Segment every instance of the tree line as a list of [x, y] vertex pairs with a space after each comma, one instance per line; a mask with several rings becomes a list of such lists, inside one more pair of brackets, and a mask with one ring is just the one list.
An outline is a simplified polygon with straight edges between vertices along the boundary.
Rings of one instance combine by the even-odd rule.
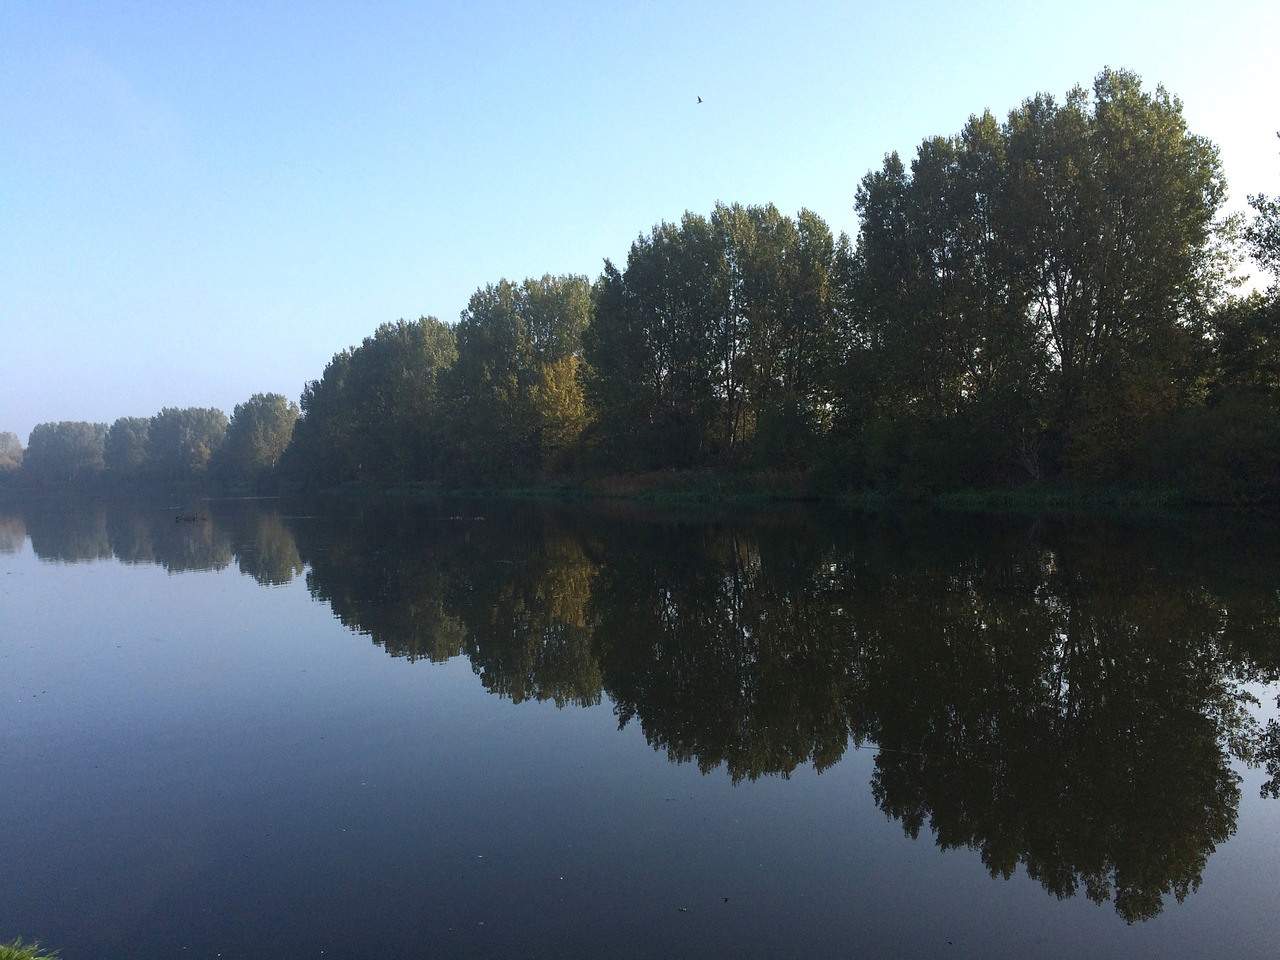
[[[1227, 187], [1215, 145], [1187, 130], [1180, 101], [1161, 86], [1149, 92], [1131, 72], [1108, 69], [1061, 99], [1037, 93], [1000, 121], [989, 112], [971, 117], [958, 134], [923, 140], [909, 162], [892, 152], [855, 189], [856, 244], [807, 209], [788, 217], [771, 205], [717, 204], [708, 216], [691, 213], [638, 236], [621, 266], [606, 260], [601, 277], [565, 276], [494, 283], [477, 290], [453, 326], [432, 317], [383, 324], [360, 344], [337, 353], [293, 409], [276, 395], [269, 443], [231, 417], [224, 436], [239, 443], [220, 456], [217, 418], [187, 431], [190, 450], [165, 434], [149, 439], [158, 419], [199, 420], [194, 411], [152, 418], [144, 442], [119, 440], [144, 469], [172, 478], [209, 474], [319, 485], [359, 482], [520, 483], [673, 470], [800, 477], [810, 489], [834, 492], [881, 489], [926, 493], [964, 487], [1001, 488], [1044, 482], [1170, 485], [1213, 499], [1270, 499], [1280, 495], [1280, 287], [1242, 297], [1234, 291], [1243, 249], [1273, 275], [1280, 274], [1280, 200], [1254, 195], [1252, 219], [1222, 216]], [[41, 424], [33, 433], [20, 472], [54, 476], [126, 470], [100, 425]], [[40, 449], [60, 430], [74, 449], [101, 450], [101, 457], [52, 458]]]
[[134, 483], [139, 481], [257, 483], [272, 475], [287, 447], [299, 412], [297, 404], [278, 394], [256, 394], [235, 408], [230, 419], [218, 408], [165, 408], [151, 417], [121, 417], [109, 424], [72, 421], [40, 423], [32, 431], [25, 451], [18, 447], [17, 469], [20, 479], [34, 484], [88, 485], [105, 482]]

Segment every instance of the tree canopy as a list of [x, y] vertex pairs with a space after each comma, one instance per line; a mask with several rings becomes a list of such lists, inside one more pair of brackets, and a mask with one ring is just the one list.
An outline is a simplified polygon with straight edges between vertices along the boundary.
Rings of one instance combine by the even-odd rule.
[[1187, 131], [1179, 101], [1162, 88], [1147, 93], [1132, 72], [1105, 70], [1089, 91], [1077, 86], [1060, 102], [1046, 93], [1029, 98], [1000, 125], [989, 113], [972, 117], [959, 135], [924, 140], [909, 171], [895, 153], [863, 180], [856, 199], [860, 220], [854, 287], [855, 355], [853, 388], [871, 392], [873, 416], [883, 425], [918, 433], [962, 452], [973, 482], [1000, 480], [1019, 467], [1038, 477], [1042, 465], [1034, 450], [1043, 442], [1080, 474], [1101, 478], [1129, 455], [1124, 447], [1145, 423], [1178, 407], [1194, 379], [1198, 337], [1206, 317], [1226, 299], [1216, 266], [1215, 221], [1226, 190], [1215, 146]]
[[216, 408], [171, 408], [167, 407], [151, 418], [146, 441], [147, 456], [153, 470], [166, 480], [192, 480], [204, 477], [215, 454], [225, 440], [228, 422], [225, 414]]
[[546, 277], [517, 284], [505, 279], [474, 292], [456, 327], [457, 361], [447, 376], [453, 471], [466, 478], [531, 478], [558, 464], [586, 426], [586, 412], [581, 383], [582, 334], [591, 320], [591, 287], [585, 276]]
[[709, 218], [687, 213], [678, 224], [663, 223], [632, 244], [624, 270], [607, 261], [596, 291], [596, 315], [584, 338], [584, 354], [590, 369], [588, 393], [599, 422], [592, 438], [610, 461], [640, 469], [740, 465], [765, 452], [800, 457], [827, 424], [830, 408], [830, 365], [839, 343], [834, 277], [839, 259], [847, 255], [847, 241], [834, 239], [825, 223], [809, 210], [789, 219], [771, 205], [755, 207], [718, 204]]
[[220, 447], [214, 467], [224, 475], [233, 479], [254, 480], [274, 470], [291, 440], [294, 425], [300, 414], [299, 406], [279, 393], [253, 394], [249, 400], [237, 405], [228, 424], [224, 444]]
[[103, 455], [107, 424], [78, 421], [62, 421], [37, 424], [30, 435], [22, 466], [24, 476], [37, 482], [61, 481], [80, 482], [95, 479], [104, 467]]
[[416, 321], [383, 324], [357, 347], [335, 354], [318, 381], [312, 381], [304, 388], [287, 467], [292, 474], [322, 483], [338, 483], [357, 479], [402, 480], [426, 476], [440, 461], [438, 408], [439, 378], [457, 359], [454, 330], [433, 317], [423, 317]]

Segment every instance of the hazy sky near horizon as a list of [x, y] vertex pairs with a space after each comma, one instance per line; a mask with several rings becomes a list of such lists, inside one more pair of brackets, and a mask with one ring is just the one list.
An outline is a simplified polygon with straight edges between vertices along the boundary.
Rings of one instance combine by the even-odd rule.
[[1108, 66], [1128, 68], [1180, 97], [1190, 129], [1218, 143], [1235, 210], [1254, 192], [1280, 193], [1280, 3], [1256, 2], [899, 3], [811, 2], [377, 2], [365, 3], [4, 0], [0, 15], [0, 428], [26, 440], [36, 422], [150, 416], [166, 406], [217, 406], [227, 413], [253, 393], [277, 391], [295, 399], [337, 351], [361, 341], [383, 322], [431, 314], [452, 323], [478, 286], [550, 273], [599, 275], [604, 257], [622, 264], [634, 238], [688, 210], [706, 214], [717, 201], [813, 209], [837, 232], [855, 234], [854, 193], [859, 179], [895, 149], [908, 159], [925, 136], [957, 133], [969, 115], [989, 108], [999, 118], [1039, 90], [1060, 96]]

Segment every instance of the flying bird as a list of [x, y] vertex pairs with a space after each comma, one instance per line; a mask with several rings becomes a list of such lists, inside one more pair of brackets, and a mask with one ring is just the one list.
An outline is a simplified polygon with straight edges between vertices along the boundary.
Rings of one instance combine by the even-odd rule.
[[697, 103], [700, 104], [704, 101], [702, 99], [699, 95], [697, 98]]

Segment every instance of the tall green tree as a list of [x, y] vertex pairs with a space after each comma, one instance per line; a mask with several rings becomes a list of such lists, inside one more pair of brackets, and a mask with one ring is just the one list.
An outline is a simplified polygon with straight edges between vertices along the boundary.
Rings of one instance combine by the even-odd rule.
[[[871, 404], [862, 403], [863, 428], [871, 421], [898, 438], [910, 459], [932, 459], [938, 469], [940, 446], [987, 481], [1015, 463], [1015, 452], [1037, 416], [1034, 401], [1045, 379], [1038, 332], [1027, 313], [1025, 293], [1009, 250], [1009, 196], [1005, 145], [997, 122], [989, 113], [971, 117], [961, 133], [951, 138], [934, 137], [921, 144], [909, 172], [896, 153], [886, 157], [883, 169], [864, 178], [856, 198], [862, 225], [853, 276], [854, 327], [852, 345], [853, 388], [871, 393]], [[957, 463], [942, 468], [952, 474]]]
[[703, 467], [750, 463], [757, 454], [794, 459], [813, 435], [824, 430], [831, 411], [830, 362], [837, 346], [840, 327], [832, 281], [837, 259], [846, 251], [821, 220], [807, 210], [792, 220], [773, 208], [718, 204], [709, 218], [687, 213], [678, 224], [662, 223], [632, 244], [624, 271], [608, 262], [596, 289], [596, 315], [583, 343], [591, 374], [588, 393], [598, 419], [594, 440], [609, 462], [629, 468]]
[[41, 483], [53, 481], [81, 482], [94, 479], [100, 475], [104, 465], [103, 454], [107, 424], [75, 421], [37, 424], [31, 433], [22, 463], [22, 475], [26, 478]]
[[1089, 91], [1076, 87], [1061, 103], [1044, 93], [1027, 100], [1001, 125], [989, 114], [972, 117], [959, 136], [925, 140], [908, 170], [895, 154], [863, 181], [856, 198], [861, 225], [851, 297], [854, 317], [845, 406], [855, 411], [881, 461], [922, 461], [939, 478], [989, 484], [1013, 467], [1040, 475], [1040, 445], [1088, 479], [1112, 479], [1135, 458], [1134, 440], [1185, 402], [1195, 382], [1206, 319], [1224, 297], [1217, 215], [1226, 189], [1215, 146], [1187, 130], [1180, 102], [1161, 87], [1149, 93], [1132, 72], [1104, 70]]
[[149, 467], [147, 442], [152, 418], [136, 417], [120, 417], [112, 423], [106, 434], [104, 449], [104, 463], [109, 474], [118, 479], [133, 479], [143, 474]]
[[584, 276], [544, 277], [517, 284], [505, 279], [475, 291], [456, 325], [457, 360], [447, 379], [455, 457], [454, 470], [470, 479], [499, 477], [527, 479], [562, 461], [585, 425], [586, 415], [581, 383], [582, 336], [591, 316], [590, 285]]
[[453, 330], [432, 316], [383, 324], [358, 346], [335, 354], [319, 380], [308, 383], [302, 394], [300, 411], [285, 458], [288, 472], [300, 479], [321, 484], [358, 480], [415, 480], [432, 476], [443, 455], [439, 403], [440, 376], [457, 358]]
[[[1280, 282], [1265, 290], [1234, 299], [1216, 311], [1211, 318], [1209, 346], [1203, 373], [1205, 406], [1187, 411], [1161, 438], [1159, 470], [1205, 499], [1245, 501], [1280, 497]], [[1280, 281], [1280, 202], [1261, 194], [1249, 197], [1256, 213], [1244, 229], [1244, 239], [1253, 258]]]
[[257, 479], [274, 470], [290, 441], [295, 423], [300, 414], [299, 405], [279, 394], [255, 394], [247, 401], [236, 406], [228, 424], [225, 441], [219, 450], [214, 468], [228, 478], [248, 480]]
[[1061, 104], [1042, 94], [1011, 113], [1006, 129], [1015, 203], [1013, 241], [1019, 271], [1029, 284], [1031, 314], [1046, 339], [1056, 427], [1067, 438], [1067, 461], [1086, 477], [1105, 478], [1125, 459], [1127, 443], [1154, 420], [1176, 408], [1195, 372], [1193, 362], [1202, 321], [1225, 294], [1215, 283], [1215, 220], [1227, 189], [1215, 145], [1187, 130], [1180, 101], [1161, 87], [1148, 93], [1134, 73], [1106, 69], [1096, 79], [1091, 93], [1076, 87]]
[[701, 466], [713, 461], [717, 452], [719, 411], [730, 388], [725, 382], [734, 347], [724, 322], [726, 290], [721, 246], [707, 217], [686, 213], [679, 224], [661, 223], [632, 244], [623, 272], [607, 261], [596, 290], [596, 314], [584, 342], [585, 356], [592, 373], [588, 394], [598, 418], [594, 439], [608, 464], [633, 469]]
[[754, 454], [764, 462], [808, 464], [824, 452], [819, 445], [832, 426], [835, 407], [837, 359], [843, 347], [846, 317], [839, 282], [851, 257], [851, 243], [846, 235], [833, 236], [826, 222], [806, 208], [793, 221], [783, 218], [780, 222], [783, 290], [773, 324], [768, 324], [754, 351], [758, 359], [753, 397], [757, 420]]
[[1266, 396], [1275, 404], [1280, 402], [1280, 199], [1258, 194], [1248, 198], [1256, 213], [1243, 232], [1249, 251], [1257, 263], [1272, 274], [1273, 283], [1269, 290], [1232, 303], [1218, 312], [1214, 325], [1218, 386], [1227, 391], [1244, 391]]
[[225, 414], [217, 408], [164, 408], [150, 420], [146, 441], [147, 457], [159, 476], [168, 480], [201, 480], [207, 475], [210, 462], [225, 439], [228, 421]]

